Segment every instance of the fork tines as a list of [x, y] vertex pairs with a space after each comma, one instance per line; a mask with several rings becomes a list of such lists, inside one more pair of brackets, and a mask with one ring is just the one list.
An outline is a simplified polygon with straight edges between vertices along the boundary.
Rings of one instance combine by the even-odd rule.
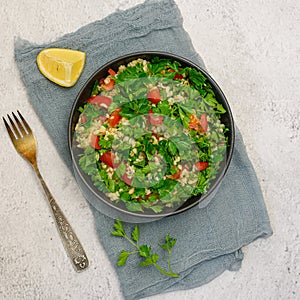
[[10, 115], [7, 114], [7, 118], [9, 119], [10, 125], [9, 124], [4, 117], [2, 117], [7, 130], [12, 140], [13, 139], [17, 139], [21, 138], [21, 137], [31, 133], [32, 132], [31, 129], [26, 121], [18, 109], [17, 111], [19, 118], [12, 112], [13, 117], [15, 121], [15, 123], [10, 116]]

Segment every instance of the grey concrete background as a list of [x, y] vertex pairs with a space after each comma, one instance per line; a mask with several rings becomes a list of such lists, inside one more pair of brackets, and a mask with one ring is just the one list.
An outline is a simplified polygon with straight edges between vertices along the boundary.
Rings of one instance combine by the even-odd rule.
[[[241, 270], [237, 272], [226, 272], [210, 283], [200, 288], [151, 297], [155, 299], [300, 299], [300, 198], [299, 143], [300, 113], [300, 2], [295, 0], [216, 1], [176, 0], [184, 19], [184, 27], [190, 35], [196, 49], [204, 59], [209, 71], [223, 89], [231, 105], [235, 119], [243, 135], [249, 155], [257, 172], [265, 198], [274, 232], [273, 236], [266, 240], [259, 240], [244, 248], [245, 257]], [[64, 251], [42, 191], [32, 170], [15, 152], [1, 123], [0, 126], [0, 287], [0, 299], [122, 299], [119, 286], [115, 272], [108, 261], [95, 232], [92, 215], [75, 182], [62, 162], [49, 138], [30, 105], [13, 58], [13, 38], [17, 36], [39, 43], [49, 41], [120, 9], [125, 9], [143, 1], [139, 0], [109, 0], [105, 1], [87, 0], [44, 0], [1, 0], [0, 17], [0, 115], [20, 109], [29, 121], [39, 142], [39, 160], [40, 168], [53, 194], [68, 217], [86, 249], [91, 261], [90, 269], [80, 275], [74, 272]]]

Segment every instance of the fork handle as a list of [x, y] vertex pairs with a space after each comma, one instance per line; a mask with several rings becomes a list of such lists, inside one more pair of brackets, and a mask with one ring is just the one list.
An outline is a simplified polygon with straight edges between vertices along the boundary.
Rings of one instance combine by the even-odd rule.
[[53, 213], [59, 233], [65, 249], [72, 262], [75, 269], [78, 272], [85, 270], [89, 266], [89, 262], [84, 250], [81, 244], [71, 226], [64, 215], [62, 211], [57, 204], [46, 184], [37, 166], [33, 166], [36, 173], [41, 183], [46, 195]]

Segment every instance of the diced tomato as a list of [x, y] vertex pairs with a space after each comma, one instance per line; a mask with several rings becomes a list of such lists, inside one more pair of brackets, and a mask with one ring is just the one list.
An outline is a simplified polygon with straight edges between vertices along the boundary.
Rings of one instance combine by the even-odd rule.
[[204, 162], [200, 161], [201, 162], [197, 162], [195, 165], [195, 166], [198, 171], [202, 171], [206, 169], [209, 165], [208, 162]]
[[202, 114], [200, 118], [200, 121], [196, 116], [192, 115], [190, 117], [190, 121], [188, 127], [188, 128], [197, 130], [198, 131], [206, 132], [208, 128], [208, 125], [207, 118], [206, 114]]
[[163, 123], [163, 119], [164, 117], [160, 115], [161, 116], [154, 116], [152, 115], [154, 114], [150, 115], [150, 123], [153, 125], [159, 125]]
[[181, 170], [178, 170], [178, 172], [170, 176], [173, 176], [170, 178], [175, 179], [179, 179], [181, 174]]
[[124, 175], [122, 177], [123, 182], [129, 186], [131, 186], [132, 182], [133, 179], [128, 177], [127, 173], [124, 173]]
[[101, 95], [96, 95], [98, 96], [94, 96], [88, 99], [87, 102], [100, 106], [101, 104], [105, 106], [106, 106], [106, 108], [112, 103], [112, 99], [109, 97]]
[[110, 68], [109, 67], [108, 72], [111, 76], [115, 76], [117, 73], [112, 69]]
[[[173, 78], [175, 80], [179, 79], [183, 79], [183, 75], [181, 74], [176, 73]], [[171, 73], [174, 73], [176, 71], [172, 69], [167, 70]]]
[[84, 114], [80, 117], [79, 122], [81, 124], [82, 124], [86, 123], [87, 119], [87, 118], [86, 114]]
[[188, 128], [190, 129], [194, 129], [198, 131], [199, 131], [199, 127], [198, 124], [190, 123], [189, 124]]
[[103, 123], [104, 123], [107, 118], [106, 115], [101, 115], [97, 118]]
[[181, 174], [181, 170], [178, 170], [177, 173], [176, 173], [172, 175], [167, 175], [165, 176], [169, 179], [174, 179], [178, 180], [179, 179]]
[[200, 118], [200, 121], [199, 122], [204, 132], [206, 132], [208, 128], [208, 125], [207, 118], [206, 114], [202, 114]]
[[89, 145], [95, 149], [99, 150], [100, 148], [99, 143], [98, 145], [99, 140], [99, 136], [95, 135], [91, 135], [90, 140], [90, 141]]
[[183, 75], [176, 73], [174, 77], [173, 78], [174, 80], [183, 79]]
[[188, 126], [189, 129], [192, 129], [199, 130], [199, 122], [198, 118], [193, 115], [190, 115], [190, 120]]
[[107, 78], [104, 80], [103, 87], [105, 90], [112, 90], [114, 86], [115, 82], [114, 80], [110, 78]]
[[157, 87], [148, 92], [147, 96], [148, 100], [154, 104], [156, 104], [161, 101], [161, 97], [159, 89]]
[[122, 117], [119, 113], [121, 110], [121, 108], [116, 109], [110, 116], [109, 119], [109, 123], [110, 127], [115, 127], [120, 121]]
[[159, 125], [163, 123], [163, 118], [165, 117], [161, 116], [163, 115], [155, 116], [154, 115], [151, 109], [150, 108], [149, 114], [149, 118], [151, 125]]
[[100, 156], [100, 160], [110, 167], [114, 168], [117, 167], [117, 164], [114, 163], [114, 154], [111, 152], [108, 151], [104, 153]]

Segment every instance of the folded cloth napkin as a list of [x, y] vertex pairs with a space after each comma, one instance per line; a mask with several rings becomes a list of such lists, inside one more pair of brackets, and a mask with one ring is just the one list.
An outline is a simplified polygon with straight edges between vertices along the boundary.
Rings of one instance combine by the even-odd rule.
[[[241, 135], [237, 129], [236, 136], [236, 143], [232, 161], [222, 184], [213, 200], [205, 207], [197, 206], [177, 216], [165, 218], [155, 222], [140, 225], [141, 243], [152, 245], [163, 242], [165, 236], [168, 232], [178, 240], [172, 255], [172, 266], [174, 271], [180, 273], [180, 278], [171, 278], [163, 276], [153, 267], [139, 267], [140, 257], [131, 257], [125, 266], [117, 268], [117, 258], [121, 250], [128, 248], [127, 242], [122, 239], [110, 236], [115, 221], [104, 215], [91, 206], [95, 219], [95, 223], [100, 240], [111, 262], [116, 269], [125, 299], [136, 299], [171, 291], [196, 287], [208, 282], [226, 270], [239, 270], [243, 256], [241, 248], [258, 238], [271, 236], [272, 232], [262, 194], [254, 170], [247, 156]], [[68, 152], [67, 137], [68, 118], [74, 99], [89, 76], [100, 66], [114, 58], [128, 53], [146, 50], [157, 50], [169, 52], [183, 56], [204, 67], [203, 61], [195, 51], [188, 35], [183, 29], [181, 14], [173, 0], [151, 0], [125, 11], [119, 11], [103, 19], [87, 25], [48, 44], [38, 45], [19, 39], [15, 40], [15, 59], [28, 93], [30, 102], [50, 135], [59, 153], [71, 171], [72, 163]], [[87, 56], [85, 69], [76, 85], [71, 88], [64, 88], [56, 85], [43, 77], [37, 68], [35, 61], [37, 55], [44, 47], [58, 47], [76, 49], [86, 52]], [[125, 228], [130, 231], [134, 224], [125, 224]]]

